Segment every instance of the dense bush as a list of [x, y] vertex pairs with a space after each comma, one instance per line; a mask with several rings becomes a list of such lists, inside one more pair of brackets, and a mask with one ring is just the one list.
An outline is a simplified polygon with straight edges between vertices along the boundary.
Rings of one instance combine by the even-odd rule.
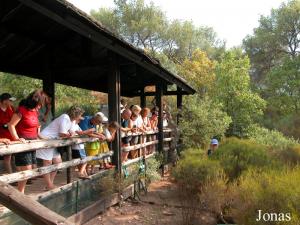
[[297, 141], [291, 138], [289, 138], [285, 136], [281, 133], [275, 130], [271, 130], [261, 127], [257, 125], [254, 125], [249, 128], [248, 133], [248, 137], [253, 140], [260, 144], [266, 145], [276, 150], [283, 150], [289, 147], [290, 146], [297, 144]]
[[177, 166], [173, 169], [172, 173], [177, 182], [181, 185], [185, 185], [185, 188], [195, 192], [199, 191], [204, 184], [220, 175], [221, 169], [219, 163], [216, 161], [211, 160], [201, 154], [200, 150], [196, 149], [191, 149], [184, 153], [183, 158], [178, 162]]
[[231, 181], [237, 178], [245, 171], [251, 168], [262, 169], [273, 166], [274, 165], [274, 161], [267, 152], [267, 147], [263, 145], [258, 144], [251, 140], [240, 139], [236, 138], [229, 138], [223, 142], [220, 146], [214, 153], [211, 158], [219, 161], [221, 166], [224, 170], [225, 174], [228, 176]]
[[204, 185], [199, 196], [202, 204], [201, 205], [205, 210], [209, 209], [209, 211], [213, 213], [216, 217], [221, 219], [223, 224], [228, 222], [226, 217], [230, 215], [230, 211], [232, 203], [232, 192], [234, 185], [230, 183], [228, 183], [226, 176], [222, 176], [218, 179], [212, 180], [212, 181]]
[[298, 144], [299, 145], [290, 146], [285, 149], [281, 151], [273, 151], [273, 155], [284, 164], [291, 167], [294, 167], [300, 163], [300, 145]]
[[[232, 210], [232, 214], [236, 223], [246, 225], [263, 225], [267, 224], [272, 225], [281, 225], [285, 224], [292, 225], [300, 225], [300, 194], [299, 190], [300, 182], [300, 168], [280, 172], [278, 171], [266, 171], [260, 174], [252, 171], [242, 176], [238, 186], [235, 186], [236, 190], [234, 197], [235, 201]], [[262, 210], [262, 212], [275, 213], [279, 214], [280, 213], [291, 213], [291, 221], [256, 221], [258, 214], [258, 210]]]
[[180, 201], [182, 208], [182, 212], [183, 224], [188, 224], [186, 225], [194, 224], [197, 217], [197, 212], [201, 207], [199, 195], [201, 191], [206, 185], [220, 177], [222, 171], [218, 162], [208, 159], [203, 153], [200, 149], [189, 149], [184, 152], [181, 159], [173, 170], [172, 174], [175, 179], [177, 183], [178, 189], [178, 197]]

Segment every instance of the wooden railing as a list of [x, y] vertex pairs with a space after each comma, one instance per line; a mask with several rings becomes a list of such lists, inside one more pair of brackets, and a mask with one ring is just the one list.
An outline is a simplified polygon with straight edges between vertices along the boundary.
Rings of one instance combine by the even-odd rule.
[[[113, 151], [95, 156], [89, 156], [83, 159], [71, 159], [72, 152], [71, 145], [92, 142], [96, 141], [98, 139], [83, 137], [73, 137], [75, 138], [63, 139], [39, 140], [31, 140], [26, 143], [14, 142], [9, 145], [0, 144], [0, 156], [47, 148], [67, 147], [67, 160], [61, 163], [29, 170], [4, 175], [0, 176], [0, 203], [2, 204], [26, 220], [34, 224], [72, 224], [68, 220], [47, 208], [36, 201], [39, 198], [31, 198], [17, 191], [17, 190], [8, 184], [36, 177], [55, 171], [63, 169], [67, 169], [67, 183], [71, 183], [71, 168], [75, 166], [95, 160], [104, 159], [113, 155]], [[138, 158], [132, 159], [122, 164], [124, 165], [129, 165], [139, 161], [142, 158], [146, 159], [154, 156], [154, 153], [148, 155], [142, 150], [149, 146], [158, 144], [158, 140], [154, 140], [152, 141], [144, 142], [140, 141], [139, 144], [122, 148], [121, 151], [131, 151], [140, 149]], [[140, 136], [140, 140], [145, 140], [142, 137], [149, 135], [155, 135], [159, 133], [156, 131], [149, 131], [142, 133], [127, 133], [127, 136]], [[164, 142], [168, 143], [172, 141], [173, 137], [164, 138]], [[164, 133], [170, 133], [173, 131], [169, 129], [164, 129]], [[162, 150], [168, 150], [166, 147]]]

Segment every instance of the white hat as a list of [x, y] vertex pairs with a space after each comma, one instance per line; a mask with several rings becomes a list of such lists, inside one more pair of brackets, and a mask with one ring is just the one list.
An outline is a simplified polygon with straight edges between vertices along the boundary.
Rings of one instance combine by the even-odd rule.
[[94, 115], [96, 116], [100, 116], [102, 120], [102, 122], [108, 122], [108, 118], [103, 114], [105, 113], [99, 112], [98, 112]]

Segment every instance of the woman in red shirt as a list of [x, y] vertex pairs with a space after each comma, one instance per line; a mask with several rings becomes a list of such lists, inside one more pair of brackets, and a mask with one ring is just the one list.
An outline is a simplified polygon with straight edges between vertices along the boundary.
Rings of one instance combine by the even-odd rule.
[[[42, 91], [39, 90], [32, 93], [25, 99], [21, 101], [17, 110], [13, 115], [11, 120], [8, 125], [8, 127], [14, 141], [20, 141], [26, 144], [26, 140], [31, 140], [38, 139], [38, 135], [40, 127], [38, 119], [38, 110], [44, 103], [45, 98]], [[31, 170], [35, 164], [36, 165], [36, 151], [28, 151], [24, 152], [15, 154], [15, 163], [18, 171]], [[24, 193], [27, 180], [18, 182], [18, 190], [23, 193]]]
[[[11, 103], [17, 99], [13, 97], [8, 93], [3, 93], [0, 97], [0, 142], [6, 141], [3, 143], [9, 144], [12, 139], [12, 137], [8, 129], [8, 124], [13, 116], [14, 110]], [[5, 155], [4, 157], [3, 155], [4, 162], [4, 166], [7, 173], [12, 173], [11, 160], [11, 155]]]

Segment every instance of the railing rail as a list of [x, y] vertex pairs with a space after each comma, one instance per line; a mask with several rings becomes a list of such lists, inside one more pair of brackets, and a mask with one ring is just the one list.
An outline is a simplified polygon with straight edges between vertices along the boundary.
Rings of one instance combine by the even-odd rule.
[[[22, 204], [18, 204], [17, 200], [13, 200], [15, 205], [11, 207], [5, 198], [9, 198], [9, 196], [4, 196], [8, 193], [3, 190], [8, 187], [10, 193], [15, 193], [14, 188], [8, 185], [11, 183], [29, 179], [63, 169], [67, 169], [67, 182], [70, 184], [64, 185], [69, 188], [72, 186], [71, 179], [71, 168], [91, 161], [104, 159], [113, 155], [113, 151], [112, 151], [94, 156], [89, 156], [83, 159], [71, 159], [71, 146], [78, 144], [92, 142], [98, 140], [97, 138], [81, 137], [72, 137], [74, 138], [43, 139], [26, 141], [26, 143], [14, 142], [8, 145], [0, 144], [0, 156], [48, 148], [67, 147], [67, 161], [57, 164], [37, 168], [33, 169], [0, 176], [0, 188], [5, 188], [0, 190], [0, 202], [11, 209], [18, 214], [27, 219], [23, 212], [26, 211], [26, 207]], [[149, 131], [141, 133], [142, 132], [135, 133], [129, 132], [125, 134], [128, 137], [133, 137], [140, 136], [140, 141], [138, 144], [126, 147], [122, 147], [120, 151], [131, 151], [140, 149], [138, 157], [122, 163], [123, 166], [127, 166], [136, 163], [143, 159], [147, 159], [154, 156], [155, 152], [147, 155], [145, 151], [146, 147], [158, 144], [159, 140], [152, 140], [147, 142], [143, 142], [147, 139], [142, 138], [151, 135], [155, 135], [159, 133], [158, 131]], [[54, 213], [50, 218], [58, 218], [62, 220], [62, 224], [69, 224], [67, 220]], [[163, 139], [164, 143], [169, 144], [173, 139], [170, 134], [169, 136]], [[43, 207], [37, 202], [36, 207], [44, 208], [45, 214], [50, 213], [51, 215], [51, 210]], [[163, 133], [169, 133], [173, 131], [170, 129], [164, 129]], [[55, 189], [55, 190], [49, 191], [49, 193], [59, 192]], [[38, 196], [31, 200], [36, 202], [36, 200], [40, 197]], [[160, 150], [167, 150], [168, 146]], [[44, 217], [40, 217], [40, 221], [44, 220]], [[48, 221], [44, 224], [53, 224]], [[62, 186], [57, 189], [63, 190]], [[25, 196], [20, 193], [17, 195]], [[14, 208], [16, 207], [22, 207], [20, 208]], [[5, 211], [9, 213], [9, 210]], [[98, 173], [104, 172], [102, 171]]]

